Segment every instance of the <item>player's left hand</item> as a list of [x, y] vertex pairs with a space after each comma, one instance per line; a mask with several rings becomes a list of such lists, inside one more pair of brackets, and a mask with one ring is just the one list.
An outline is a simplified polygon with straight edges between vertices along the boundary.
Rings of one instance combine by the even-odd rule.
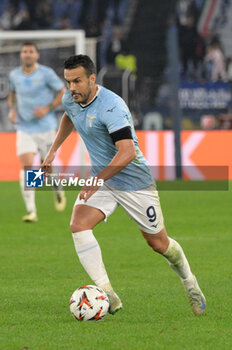
[[34, 109], [34, 114], [36, 118], [42, 118], [49, 113], [50, 109], [49, 106], [35, 106]]
[[97, 190], [98, 190], [100, 186], [96, 186], [98, 185], [94, 186], [84, 186], [80, 192], [80, 196], [79, 198], [84, 200], [85, 203]]

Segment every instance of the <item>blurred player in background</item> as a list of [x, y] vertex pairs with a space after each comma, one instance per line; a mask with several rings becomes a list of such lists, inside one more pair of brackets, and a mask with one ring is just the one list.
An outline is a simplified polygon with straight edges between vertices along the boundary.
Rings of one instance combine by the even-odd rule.
[[172, 268], [179, 276], [189, 297], [192, 309], [195, 314], [200, 315], [205, 312], [206, 304], [205, 297], [200, 289], [195, 276], [191, 272], [189, 264], [181, 247], [174, 239], [168, 237], [166, 232], [158, 194], [147, 162], [139, 148], [130, 112], [124, 101], [119, 96], [107, 89], [96, 84], [96, 77], [94, 64], [88, 56], [79, 55], [68, 58], [64, 65], [64, 75], [69, 90], [63, 95], [63, 103], [65, 110], [58, 132], [51, 148], [42, 165], [46, 171], [54, 159], [57, 150], [75, 127], [83, 139], [90, 155], [92, 166], [92, 175], [105, 181], [104, 186], [83, 187], [74, 205], [71, 221], [71, 229], [76, 251], [82, 265], [93, 281], [107, 293], [110, 301], [110, 307], [109, 312], [113, 314], [122, 307], [121, 300], [113, 290], [103, 263], [100, 247], [93, 234], [93, 228], [100, 222], [106, 219], [120, 205], [124, 208], [128, 215], [136, 222], [148, 244], [157, 252], [164, 256]]
[[[20, 186], [23, 198], [27, 209], [27, 213], [22, 219], [26, 222], [33, 222], [38, 221], [35, 200], [35, 194], [34, 190], [25, 190], [24, 167], [32, 167], [36, 153], [40, 154], [41, 160], [43, 160], [50, 147], [55, 136], [55, 130], [57, 125], [54, 108], [61, 104], [63, 94], [65, 90], [63, 83], [51, 68], [38, 64], [39, 54], [36, 45], [28, 42], [22, 45], [20, 55], [22, 66], [16, 68], [10, 72], [9, 80], [10, 84], [10, 89], [8, 101], [9, 105], [9, 119], [15, 125], [17, 132], [17, 154], [20, 160], [22, 168], [20, 172]], [[58, 211], [64, 210], [66, 203], [65, 193], [54, 187], [55, 199], [55, 206]]]

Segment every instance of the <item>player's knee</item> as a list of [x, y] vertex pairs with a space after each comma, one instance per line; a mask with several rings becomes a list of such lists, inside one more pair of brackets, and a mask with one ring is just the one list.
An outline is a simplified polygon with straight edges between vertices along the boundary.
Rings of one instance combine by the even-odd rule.
[[87, 218], [83, 217], [82, 218], [74, 219], [76, 220], [71, 220], [70, 225], [70, 229], [72, 233], [77, 232], [83, 231], [90, 228], [88, 226], [88, 222]]
[[147, 239], [147, 242], [150, 247], [156, 252], [162, 254], [163, 254], [165, 250], [166, 252], [166, 243], [165, 245], [162, 239], [158, 239], [154, 238], [155, 239]]

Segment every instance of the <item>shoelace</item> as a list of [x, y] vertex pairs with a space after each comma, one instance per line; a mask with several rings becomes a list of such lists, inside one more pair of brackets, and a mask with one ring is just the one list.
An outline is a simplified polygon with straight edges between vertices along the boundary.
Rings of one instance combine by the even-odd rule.
[[190, 301], [191, 305], [196, 304], [200, 304], [201, 302], [200, 293], [195, 291], [194, 290], [193, 288], [188, 290], [189, 296]]

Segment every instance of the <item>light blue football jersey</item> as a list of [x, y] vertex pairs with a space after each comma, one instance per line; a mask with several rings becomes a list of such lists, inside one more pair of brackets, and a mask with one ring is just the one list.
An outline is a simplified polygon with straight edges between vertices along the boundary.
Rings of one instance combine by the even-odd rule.
[[140, 150], [134, 128], [131, 114], [123, 99], [111, 91], [101, 86], [98, 86], [100, 90], [96, 98], [89, 104], [83, 107], [79, 104], [75, 103], [69, 91], [64, 94], [62, 101], [65, 111], [73, 123], [76, 129], [84, 141], [89, 154], [92, 166], [92, 175], [94, 176], [108, 165], [118, 151], [111, 138], [110, 134], [126, 126], [130, 126], [136, 150], [137, 157], [121, 171], [110, 179], [105, 182], [117, 189], [128, 191], [133, 191], [145, 188], [152, 184], [153, 180], [148, 163]]
[[54, 111], [50, 111], [47, 115], [42, 118], [36, 118], [34, 115], [34, 106], [45, 106], [50, 104], [53, 100], [56, 93], [64, 87], [64, 84], [51, 68], [38, 64], [36, 69], [29, 75], [24, 74], [22, 67], [18, 67], [11, 71], [9, 77], [10, 90], [14, 91], [16, 93], [17, 105], [17, 120], [16, 129], [29, 133], [39, 133], [48, 131], [56, 128], [57, 123]]

